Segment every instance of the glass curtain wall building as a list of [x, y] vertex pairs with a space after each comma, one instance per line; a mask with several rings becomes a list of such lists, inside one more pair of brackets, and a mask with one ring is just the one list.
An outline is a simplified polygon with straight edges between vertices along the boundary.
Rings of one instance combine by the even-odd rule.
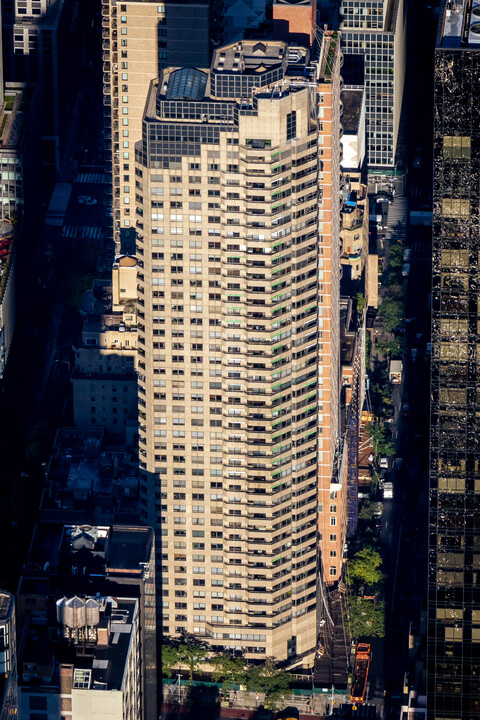
[[480, 14], [477, 1], [461, 0], [453, 9], [450, 1], [443, 5], [435, 56], [434, 184], [432, 323], [431, 415], [429, 539], [428, 652], [427, 678], [428, 716], [430, 720], [469, 719], [480, 716], [480, 360], [479, 273], [480, 251], [480, 104], [477, 91], [480, 81], [480, 25], [475, 20]]
[[387, 169], [394, 167], [403, 94], [405, 67], [405, 17], [404, 0], [342, 0], [340, 6], [340, 15], [339, 26], [342, 36], [342, 48], [345, 58], [344, 78], [347, 85], [365, 85], [366, 96], [367, 166]]

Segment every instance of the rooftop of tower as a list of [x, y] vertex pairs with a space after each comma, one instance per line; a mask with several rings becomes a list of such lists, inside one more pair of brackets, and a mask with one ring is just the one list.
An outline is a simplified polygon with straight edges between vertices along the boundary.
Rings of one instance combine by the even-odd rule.
[[220, 48], [214, 52], [211, 68], [214, 72], [236, 72], [244, 74], [257, 74], [273, 68], [283, 66], [287, 52], [287, 45], [283, 42], [268, 41], [264, 42], [253, 40], [244, 40]]
[[[145, 116], [152, 118], [156, 115], [164, 119], [178, 119], [184, 111], [184, 101], [192, 101], [199, 104], [214, 101], [244, 101], [255, 94], [259, 98], [264, 92], [278, 98], [289, 92], [296, 92], [316, 82], [330, 82], [336, 60], [340, 55], [339, 34], [332, 31], [323, 31], [318, 61], [311, 62], [309, 50], [298, 46], [290, 46], [280, 41], [243, 40], [220, 48], [215, 51], [209, 69], [167, 68], [162, 71], [158, 81], [153, 81], [146, 105]], [[190, 111], [189, 120], [205, 121], [205, 108], [197, 117]], [[181, 108], [180, 115], [167, 108], [168, 103], [180, 103]], [[222, 121], [227, 120], [222, 113]]]
[[480, 49], [480, 0], [444, 0], [440, 12], [441, 21], [439, 25], [439, 30], [437, 40], [437, 47], [448, 49], [475, 48]]

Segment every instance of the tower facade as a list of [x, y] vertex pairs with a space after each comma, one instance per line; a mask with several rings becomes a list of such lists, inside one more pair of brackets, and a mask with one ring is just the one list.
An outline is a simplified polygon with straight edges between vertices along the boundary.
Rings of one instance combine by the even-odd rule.
[[160, 4], [151, 0], [130, 0], [126, 2], [115, 0], [102, 0], [102, 31], [105, 155], [107, 171], [111, 176], [111, 183], [108, 188], [112, 193], [113, 234], [116, 252], [135, 252], [135, 143], [141, 139], [141, 122], [150, 80], [158, 75], [160, 70], [168, 65], [182, 64], [194, 67], [209, 67], [209, 2], [166, 2]]
[[427, 693], [429, 718], [473, 718], [480, 713], [480, 592], [478, 588], [480, 561], [480, 452], [478, 427], [480, 404], [479, 306], [478, 293], [479, 276], [480, 138], [480, 108], [473, 93], [480, 77], [480, 25], [473, 20], [480, 14], [479, 2], [457, 2], [456, 13], [444, 2], [435, 54], [433, 254], [430, 474]]
[[343, 492], [338, 434], [339, 352], [339, 263], [340, 53], [338, 37], [325, 34], [318, 62], [307, 77], [289, 76], [286, 43], [245, 41], [216, 50], [209, 71], [167, 69], [151, 84], [144, 113], [142, 142], [136, 145], [139, 360], [139, 446], [142, 477], [141, 512], [156, 528], [164, 634], [179, 635], [188, 632], [207, 639], [216, 649], [235, 648], [251, 659], [272, 655], [283, 660], [314, 652], [317, 601], [318, 539], [330, 563], [321, 562], [329, 582], [338, 578], [343, 545], [342, 514]]

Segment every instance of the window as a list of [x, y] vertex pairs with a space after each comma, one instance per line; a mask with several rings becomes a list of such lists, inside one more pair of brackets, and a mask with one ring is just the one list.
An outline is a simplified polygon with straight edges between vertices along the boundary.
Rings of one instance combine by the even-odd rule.
[[296, 111], [293, 111], [287, 114], [287, 118], [286, 137], [287, 141], [293, 139], [296, 135]]
[[442, 215], [446, 217], [468, 217], [470, 213], [470, 201], [467, 199], [462, 199], [444, 198], [442, 201]]
[[47, 710], [47, 700], [46, 696], [29, 696], [29, 706], [31, 710]]
[[444, 142], [444, 146], [443, 150], [445, 158], [460, 159], [468, 159], [471, 155], [471, 138], [468, 136], [444, 136], [443, 140]]
[[74, 688], [89, 689], [90, 685], [91, 675], [91, 669], [80, 669], [76, 668], [74, 671], [73, 686]]

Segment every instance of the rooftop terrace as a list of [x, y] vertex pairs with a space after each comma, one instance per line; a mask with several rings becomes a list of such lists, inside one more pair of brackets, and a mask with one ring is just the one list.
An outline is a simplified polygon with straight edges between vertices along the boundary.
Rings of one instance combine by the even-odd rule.
[[31, 97], [31, 91], [29, 88], [17, 87], [7, 87], [5, 91], [5, 101], [3, 107], [0, 112], [0, 148], [4, 150], [7, 149], [15, 150], [19, 147], [21, 143], [30, 105]]

